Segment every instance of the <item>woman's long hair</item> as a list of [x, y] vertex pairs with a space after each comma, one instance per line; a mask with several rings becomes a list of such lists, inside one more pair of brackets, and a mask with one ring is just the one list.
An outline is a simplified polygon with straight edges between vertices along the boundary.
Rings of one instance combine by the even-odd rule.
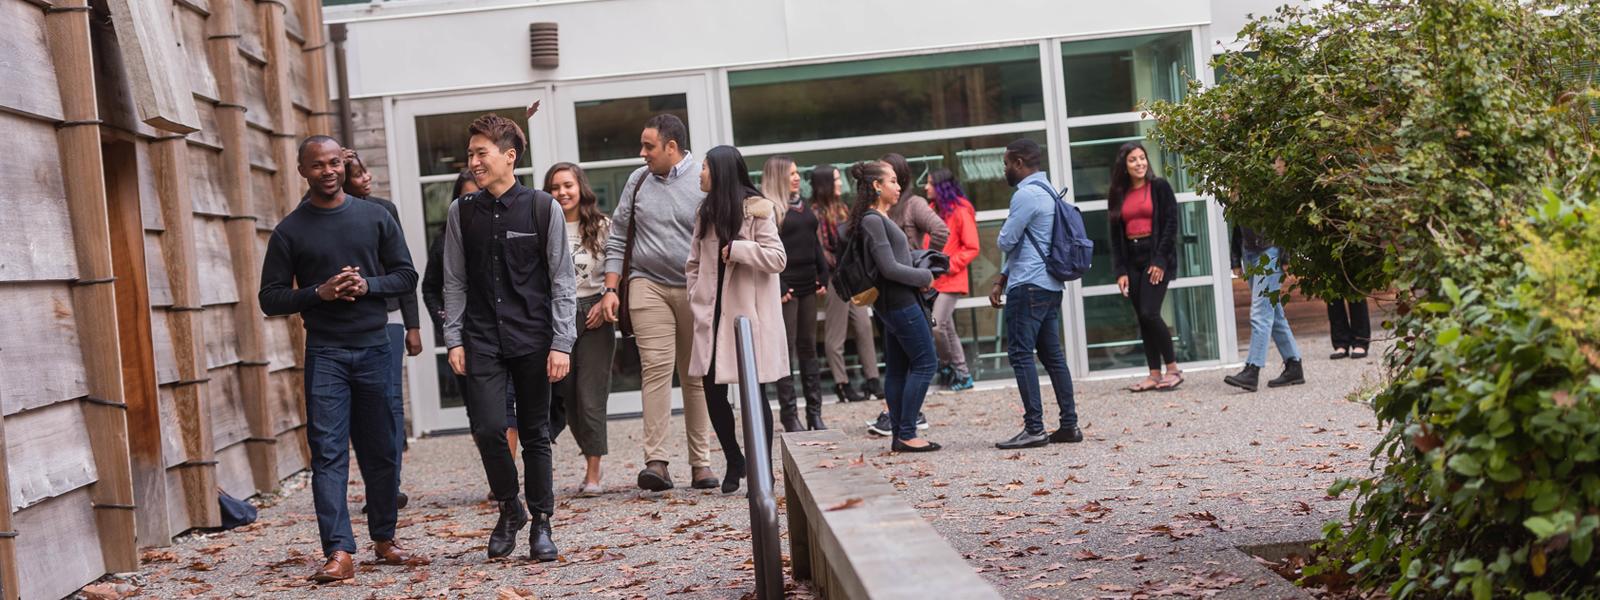
[[591, 254], [601, 258], [604, 254], [603, 228], [607, 217], [598, 208], [598, 198], [591, 186], [584, 171], [578, 165], [568, 162], [560, 162], [551, 166], [545, 174], [543, 188], [546, 193], [554, 194], [554, 176], [558, 173], [564, 171], [570, 172], [576, 181], [579, 191], [577, 210], [581, 246]]
[[[1132, 186], [1132, 179], [1127, 170], [1127, 158], [1130, 153], [1135, 150], [1145, 151], [1147, 163], [1149, 159], [1149, 153], [1140, 142], [1135, 141], [1124, 143], [1119, 149], [1115, 162], [1111, 165], [1110, 182], [1108, 192], [1108, 216], [1113, 223], [1121, 223], [1121, 208], [1124, 197]], [[1153, 183], [1158, 177], [1152, 164], [1146, 171], [1145, 180], [1147, 186]]]
[[763, 196], [750, 180], [748, 167], [741, 153], [732, 146], [722, 145], [713, 148], [706, 153], [704, 161], [710, 176], [710, 189], [701, 205], [698, 216], [699, 235], [702, 239], [710, 233], [715, 233], [720, 244], [725, 245], [735, 240], [744, 216], [744, 201], [753, 196]]
[[789, 157], [780, 155], [768, 158], [763, 167], [761, 188], [763, 195], [781, 207], [786, 209], [792, 197], [790, 190], [789, 169], [795, 165], [794, 161]]
[[935, 197], [930, 199], [941, 218], [948, 218], [961, 204], [966, 197], [964, 191], [950, 170], [941, 168], [934, 171], [928, 176], [932, 183]]
[[839, 174], [836, 168], [826, 163], [814, 167], [809, 178], [811, 186], [810, 206], [821, 221], [830, 226], [835, 226], [849, 218], [849, 208], [836, 193], [836, 180]]
[[848, 172], [856, 193], [856, 200], [852, 203], [849, 220], [849, 235], [858, 235], [860, 224], [865, 215], [879, 200], [877, 191], [873, 186], [874, 182], [887, 176], [892, 170], [889, 164], [882, 161], [862, 161], [851, 166]]

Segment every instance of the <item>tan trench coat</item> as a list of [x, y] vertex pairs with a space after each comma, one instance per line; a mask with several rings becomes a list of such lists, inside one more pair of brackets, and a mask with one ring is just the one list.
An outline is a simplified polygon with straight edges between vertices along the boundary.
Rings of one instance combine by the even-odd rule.
[[691, 311], [694, 319], [692, 352], [688, 371], [690, 376], [699, 377], [707, 374], [715, 351], [717, 383], [738, 383], [735, 318], [742, 315], [751, 319], [759, 382], [770, 383], [788, 375], [790, 366], [782, 308], [779, 275], [786, 265], [786, 256], [775, 220], [776, 205], [765, 197], [755, 196], [746, 200], [744, 222], [731, 245], [722, 294], [722, 312], [713, 347], [713, 320], [718, 291], [716, 287], [721, 242], [713, 231], [702, 239], [697, 225], [686, 266], [687, 286]]

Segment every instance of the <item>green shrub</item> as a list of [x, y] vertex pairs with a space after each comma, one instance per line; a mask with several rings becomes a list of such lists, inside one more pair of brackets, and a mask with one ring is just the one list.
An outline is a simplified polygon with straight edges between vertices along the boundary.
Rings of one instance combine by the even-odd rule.
[[1330, 299], [1396, 291], [1395, 345], [1385, 358], [1388, 382], [1372, 403], [1385, 434], [1375, 451], [1373, 477], [1339, 483], [1330, 493], [1357, 490], [1349, 522], [1328, 524], [1320, 560], [1306, 569], [1307, 577], [1352, 576], [1356, 587], [1400, 597], [1509, 597], [1600, 596], [1600, 560], [1594, 549], [1600, 530], [1600, 178], [1592, 69], [1583, 69], [1600, 51], [1600, 2], [1519, 0], [1333, 0], [1316, 7], [1288, 7], [1246, 26], [1247, 51], [1218, 58], [1228, 81], [1190, 93], [1180, 104], [1160, 102], [1148, 107], [1158, 120], [1155, 137], [1165, 148], [1181, 153], [1200, 190], [1221, 200], [1230, 220], [1258, 230], [1289, 252], [1298, 291]]

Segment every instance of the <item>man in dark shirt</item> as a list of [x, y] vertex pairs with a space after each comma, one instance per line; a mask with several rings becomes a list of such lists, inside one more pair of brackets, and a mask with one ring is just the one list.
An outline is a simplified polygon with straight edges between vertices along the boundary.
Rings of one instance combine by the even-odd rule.
[[482, 190], [451, 203], [445, 233], [443, 299], [446, 313], [445, 336], [451, 370], [466, 377], [465, 398], [470, 426], [492, 491], [499, 503], [500, 518], [487, 543], [490, 559], [512, 553], [517, 532], [529, 522], [518, 498], [516, 466], [507, 447], [505, 401], [508, 378], [514, 384], [528, 507], [533, 517], [529, 554], [535, 561], [555, 561], [559, 554], [551, 538], [550, 518], [554, 509], [549, 423], [551, 384], [565, 377], [570, 367], [568, 355], [576, 341], [576, 280], [561, 209], [549, 194], [521, 186], [513, 175], [517, 157], [527, 143], [521, 128], [508, 119], [488, 113], [469, 126], [468, 167]]
[[309, 198], [275, 226], [264, 257], [259, 298], [263, 313], [272, 316], [300, 313], [306, 329], [304, 376], [308, 442], [311, 452], [313, 497], [326, 564], [309, 578], [316, 582], [329, 582], [353, 578], [354, 542], [347, 503], [349, 448], [353, 442], [366, 487], [369, 531], [379, 563], [395, 565], [423, 564], [427, 559], [409, 553], [395, 542], [398, 485], [394, 422], [388, 400], [390, 352], [385, 331], [387, 298], [411, 293], [418, 279], [397, 224], [379, 205], [350, 198], [343, 193], [344, 171], [340, 143], [326, 136], [312, 136], [300, 144], [297, 169], [310, 187]]
[[[391, 350], [389, 400], [395, 422], [395, 442], [401, 462], [396, 465], [396, 478], [402, 480], [403, 453], [407, 445], [404, 422], [403, 359], [407, 356], [417, 356], [422, 352], [417, 296], [414, 292], [388, 298], [386, 305], [388, 311], [386, 329]], [[379, 204], [398, 225], [400, 218], [396, 205], [392, 201], [372, 195], [372, 175], [354, 149], [345, 149], [343, 154], [346, 173], [346, 182], [343, 188], [348, 195]], [[397, 506], [403, 510], [408, 503], [408, 496], [403, 490], [397, 494]]]

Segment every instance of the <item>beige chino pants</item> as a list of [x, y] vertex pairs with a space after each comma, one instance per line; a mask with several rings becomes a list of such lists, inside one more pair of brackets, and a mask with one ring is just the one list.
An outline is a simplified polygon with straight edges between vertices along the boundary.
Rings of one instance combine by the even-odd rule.
[[634, 278], [629, 281], [629, 312], [641, 361], [641, 396], [644, 431], [645, 461], [669, 461], [664, 446], [671, 427], [671, 398], [672, 376], [676, 371], [682, 386], [683, 408], [690, 466], [710, 467], [710, 422], [701, 378], [688, 376], [688, 371], [693, 335], [693, 320], [686, 288], [668, 286], [642, 278]]

